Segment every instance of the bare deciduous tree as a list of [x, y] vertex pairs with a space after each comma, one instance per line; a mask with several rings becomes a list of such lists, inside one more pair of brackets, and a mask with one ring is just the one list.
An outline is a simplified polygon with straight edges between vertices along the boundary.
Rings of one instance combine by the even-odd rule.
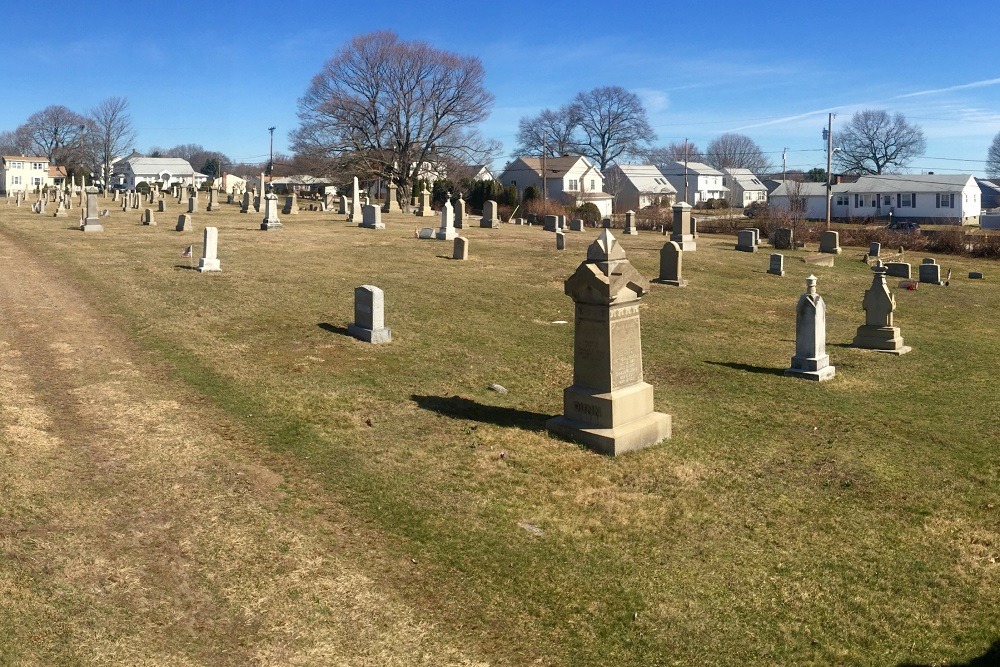
[[602, 171], [614, 160], [643, 154], [645, 149], [656, 136], [648, 121], [646, 111], [638, 96], [618, 86], [605, 86], [577, 94], [570, 106], [573, 116], [577, 121], [579, 138], [575, 141], [578, 152], [592, 159]]
[[30, 145], [26, 144], [26, 138], [25, 133], [16, 131], [5, 131], [0, 133], [0, 154], [5, 155], [20, 155], [25, 154], [31, 151]]
[[128, 100], [122, 97], [111, 97], [104, 100], [90, 111], [86, 143], [88, 148], [90, 166], [96, 173], [101, 174], [105, 187], [112, 172], [112, 164], [115, 159], [130, 153], [133, 148], [136, 136], [128, 110]]
[[834, 133], [834, 144], [840, 149], [834, 153], [833, 159], [840, 171], [853, 174], [880, 174], [905, 169], [911, 161], [924, 154], [926, 143], [920, 126], [907, 123], [903, 114], [890, 115], [886, 110], [869, 110], [857, 111], [843, 130]]
[[1000, 178], [1000, 132], [994, 138], [987, 152], [986, 167], [986, 172], [990, 178]]
[[299, 127], [292, 134], [292, 148], [298, 153], [356, 160], [363, 177], [390, 179], [399, 185], [404, 205], [409, 202], [409, 193], [422, 164], [447, 155], [462, 163], [487, 162], [499, 150], [496, 143], [483, 141], [474, 127], [487, 118], [494, 97], [485, 89], [485, 71], [480, 59], [440, 50], [422, 41], [403, 41], [392, 31], [379, 31], [354, 37], [323, 66], [298, 104]]
[[540, 156], [544, 154], [551, 157], [557, 157], [571, 153], [575, 148], [574, 134], [578, 121], [571, 106], [567, 105], [555, 111], [546, 108], [536, 116], [521, 118], [518, 123], [517, 146], [512, 154], [513, 157], [524, 156]]
[[650, 149], [645, 155], [647, 161], [661, 169], [672, 162], [683, 162], [686, 160], [694, 162], [704, 162], [705, 158], [700, 149], [692, 142], [686, 140], [679, 142], [673, 142], [665, 146], [661, 146]]
[[725, 133], [714, 139], [707, 145], [706, 156], [707, 163], [715, 169], [734, 168], [748, 169], [756, 175], [762, 175], [772, 172], [773, 164], [761, 147], [748, 136], [736, 133]]
[[84, 150], [84, 141], [86, 137], [88, 122], [85, 117], [61, 105], [52, 105], [29, 116], [25, 123], [16, 130], [20, 141], [28, 151], [47, 158], [51, 164], [65, 166], [76, 166], [85, 161]]

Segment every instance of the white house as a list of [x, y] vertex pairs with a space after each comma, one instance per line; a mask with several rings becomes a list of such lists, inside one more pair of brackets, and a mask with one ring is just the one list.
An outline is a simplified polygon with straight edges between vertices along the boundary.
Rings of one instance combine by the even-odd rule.
[[676, 190], [680, 199], [684, 201], [684, 193], [687, 192], [687, 203], [694, 205], [709, 199], [725, 199], [729, 189], [723, 183], [723, 173], [703, 163], [693, 162], [671, 162], [661, 167], [661, 171]]
[[615, 163], [605, 170], [605, 186], [614, 193], [615, 201], [615, 209], [618, 213], [630, 210], [636, 211], [653, 205], [670, 206], [676, 200], [677, 191], [655, 165], [632, 165]]
[[[968, 174], [958, 175], [927, 174], [921, 175], [882, 175], [861, 176], [855, 183], [840, 184], [832, 186], [831, 217], [837, 219], [887, 217], [891, 212], [896, 219], [943, 224], [978, 224], [982, 208], [980, 188], [974, 177]], [[788, 208], [791, 199], [795, 198], [797, 188], [806, 201], [806, 217], [810, 219], [825, 219], [825, 184], [811, 183], [794, 184], [786, 182], [772, 193], [770, 201], [773, 206]]]
[[472, 181], [495, 181], [496, 179], [489, 166], [485, 165], [461, 165], [454, 168], [452, 172], [448, 174], [448, 177], [455, 182], [465, 179]]
[[729, 188], [728, 199], [731, 206], [745, 207], [757, 202], [766, 202], [768, 198], [767, 186], [748, 169], [742, 168], [725, 168], [721, 170], [723, 174], [722, 184]]
[[[588, 202], [596, 205], [602, 216], [611, 216], [613, 196], [604, 192], [604, 178], [600, 171], [586, 158], [581, 156], [566, 156], [555, 158], [544, 159], [545, 181], [545, 191], [548, 198], [569, 205], [579, 206]], [[498, 179], [505, 187], [514, 185], [520, 198], [526, 187], [534, 187], [542, 194], [543, 158], [519, 157], [507, 166]]]
[[140, 182], [155, 183], [160, 182], [167, 186], [174, 184], [182, 184], [199, 186], [210, 177], [194, 170], [188, 161], [180, 158], [154, 158], [134, 155], [115, 163], [112, 183], [122, 184], [132, 191]]
[[5, 155], [0, 158], [0, 195], [7, 195], [13, 192], [20, 191], [30, 192], [40, 186], [51, 185], [53, 181], [49, 180], [49, 158], [33, 156], [9, 156]]

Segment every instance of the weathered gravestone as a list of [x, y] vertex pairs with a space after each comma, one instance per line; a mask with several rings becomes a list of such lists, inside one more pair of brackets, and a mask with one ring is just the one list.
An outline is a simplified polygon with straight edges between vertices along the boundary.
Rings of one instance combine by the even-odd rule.
[[613, 455], [644, 448], [671, 436], [671, 417], [653, 410], [653, 387], [643, 380], [639, 300], [649, 289], [649, 283], [629, 262], [622, 247], [608, 230], [604, 230], [589, 248], [586, 259], [565, 283], [565, 291], [575, 302], [574, 361], [574, 384], [564, 390], [564, 414], [548, 420], [547, 427], [550, 432], [579, 442], [597, 452]]
[[165, 212], [165, 201], [164, 199], [160, 199], [159, 201], [158, 199], [158, 208], [157, 212]]
[[872, 267], [873, 275], [873, 284], [865, 293], [862, 305], [865, 312], [865, 324], [858, 327], [856, 335], [852, 343], [853, 347], [900, 355], [910, 352], [911, 348], [904, 345], [899, 328], [893, 325], [893, 312], [896, 307], [894, 296], [890, 293], [886, 281], [886, 268], [882, 266]]
[[197, 268], [198, 272], [216, 272], [221, 271], [220, 261], [217, 255], [218, 229], [215, 227], [205, 227], [203, 235], [203, 252]]
[[835, 377], [835, 367], [829, 364], [829, 356], [825, 353], [826, 323], [825, 302], [818, 294], [816, 288], [817, 277], [810, 275], [806, 280], [806, 292], [799, 297], [796, 309], [796, 344], [795, 353], [791, 360], [791, 365], [785, 372], [786, 376], [796, 377], [821, 382]]
[[493, 200], [487, 200], [483, 206], [483, 215], [480, 222], [480, 228], [498, 228], [500, 222], [498, 210], [498, 203]]
[[969, 271], [968, 278], [972, 280], [984, 280], [984, 273], [977, 271]]
[[421, 228], [417, 233], [417, 238], [422, 239], [435, 239], [436, 231], [434, 228]]
[[67, 217], [67, 212], [63, 202], [64, 201], [60, 199], [57, 204], [57, 207], [52, 217]]
[[454, 240], [453, 253], [453, 259], [458, 260], [468, 260], [468, 239], [457, 235]]
[[911, 264], [904, 262], [887, 262], [885, 265], [887, 276], [903, 278], [908, 280], [911, 279], [912, 273]]
[[351, 200], [351, 206], [349, 214], [349, 221], [351, 222], [358, 223], [361, 216], [362, 215], [360, 199], [360, 185], [356, 175], [353, 179], [353, 184]]
[[777, 228], [772, 233], [770, 239], [772, 246], [776, 249], [791, 249], [794, 244], [793, 230], [789, 228]]
[[779, 253], [771, 253], [769, 261], [769, 267], [767, 273], [774, 275], [783, 276], [784, 274], [784, 256]]
[[281, 229], [283, 226], [278, 217], [277, 196], [273, 193], [267, 193], [263, 198], [263, 203], [264, 217], [261, 224], [260, 229], [265, 231]]
[[560, 230], [555, 231], [556, 250], [565, 250], [565, 233]]
[[179, 214], [177, 222], [175, 229], [179, 232], [190, 231], [192, 228], [192, 219], [190, 214]]
[[868, 257], [880, 257], [881, 244], [877, 242], [871, 242], [868, 253]]
[[198, 197], [190, 197], [188, 201], [188, 213], [196, 213], [197, 211]]
[[454, 207], [455, 218], [454, 219], [454, 224], [456, 228], [464, 228], [467, 217], [465, 200], [460, 195]]
[[434, 214], [431, 204], [431, 194], [425, 186], [420, 194], [420, 202], [418, 212], [418, 217], [432, 217]]
[[86, 216], [82, 225], [82, 230], [86, 232], [102, 232], [104, 227], [100, 224], [97, 199], [98, 191], [96, 187], [91, 186], [86, 188]]
[[452, 240], [456, 237], [456, 233], [454, 225], [454, 213], [452, 205], [447, 199], [441, 209], [441, 220], [440, 227], [435, 235], [438, 240]]
[[543, 231], [554, 232], [558, 230], [558, 216], [554, 215], [545, 215], [544, 218]]
[[298, 215], [298, 208], [297, 197], [295, 193], [286, 196], [284, 206], [282, 210], [282, 214], [287, 215]]
[[941, 268], [933, 258], [924, 258], [918, 268], [918, 282], [924, 283], [940, 285], [944, 284], [941, 278]]
[[152, 226], [156, 225], [154, 214], [151, 208], [146, 208], [143, 215], [142, 220], [142, 225]]
[[842, 250], [839, 243], [839, 232], [833, 231], [824, 231], [820, 234], [819, 253], [841, 254]]
[[397, 187], [395, 183], [390, 181], [387, 187], [386, 199], [382, 210], [387, 213], [397, 213], [401, 212], [401, 208], [398, 202]]
[[378, 230], [385, 229], [385, 225], [381, 219], [381, 208], [375, 205], [362, 205], [362, 221], [359, 225], [359, 227]]
[[755, 253], [758, 249], [755, 240], [753, 231], [749, 229], [738, 230], [737, 237], [737, 243], [735, 247], [736, 251]]
[[677, 243], [669, 240], [661, 249], [660, 254], [660, 262], [659, 275], [655, 282], [673, 286], [682, 287], [687, 285], [687, 281], [682, 278], [682, 269], [683, 253]]
[[391, 329], [384, 327], [384, 292], [379, 288], [372, 285], [363, 285], [355, 289], [354, 322], [348, 325], [348, 330], [351, 335], [360, 340], [371, 343], [382, 343], [391, 341]]
[[213, 187], [209, 189], [209, 199], [206, 210], [210, 212], [214, 211], [218, 211], [221, 207], [218, 197], [218, 192], [216, 188]]
[[580, 219], [572, 219], [569, 224], [570, 231], [574, 231], [581, 232], [584, 230], [584, 220]]
[[624, 234], [629, 235], [638, 235], [638, 231], [636, 225], [636, 212], [630, 210], [625, 213], [625, 221]]
[[670, 240], [678, 244], [679, 248], [685, 252], [696, 251], [696, 243], [694, 233], [694, 225], [691, 215], [691, 206], [685, 202], [679, 202], [672, 207], [673, 215], [673, 231], [670, 236]]
[[346, 195], [340, 195], [339, 200], [338, 214], [348, 214], [348, 200]]

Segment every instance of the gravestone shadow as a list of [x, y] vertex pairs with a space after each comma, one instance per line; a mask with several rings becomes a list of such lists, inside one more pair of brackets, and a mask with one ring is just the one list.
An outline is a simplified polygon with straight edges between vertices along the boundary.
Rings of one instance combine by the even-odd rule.
[[[940, 667], [997, 667], [1000, 663], [1000, 639], [994, 641], [988, 649], [981, 655], [973, 658], [967, 662], [953, 663], [933, 663], [933, 665], [940, 665]], [[904, 662], [897, 665], [897, 667], [932, 667], [931, 663]]]
[[320, 328], [324, 330], [332, 333], [339, 334], [353, 338], [347, 327], [344, 327], [325, 322], [316, 325]]
[[177, 264], [173, 267], [176, 269], [195, 270], [197, 267], [193, 265], [185, 264]]
[[706, 360], [703, 363], [731, 368], [737, 370], [753, 373], [764, 374], [768, 374], [784, 376], [785, 369], [781, 368], [758, 366], [735, 362], [721, 362]]
[[483, 404], [473, 400], [457, 396], [446, 397], [417, 395], [411, 395], [411, 400], [415, 401], [419, 407], [456, 419], [464, 419], [506, 427], [516, 427], [533, 431], [546, 431], [545, 423], [552, 415], [499, 406]]

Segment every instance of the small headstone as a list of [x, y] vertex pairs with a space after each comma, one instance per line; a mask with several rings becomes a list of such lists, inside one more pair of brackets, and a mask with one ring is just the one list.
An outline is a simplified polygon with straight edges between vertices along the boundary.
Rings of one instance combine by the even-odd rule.
[[679, 244], [673, 241], [669, 241], [661, 248], [660, 255], [660, 263], [659, 276], [655, 282], [673, 286], [682, 287], [687, 285], [687, 281], [682, 278], [682, 267], [683, 253], [680, 249]]
[[175, 230], [179, 232], [190, 231], [192, 227], [191, 219], [192, 221], [191, 214], [179, 214]]
[[282, 213], [288, 215], [298, 215], [299, 213], [296, 193], [286, 196], [285, 204]]
[[569, 224], [570, 231], [574, 231], [581, 232], [584, 230], [584, 221], [581, 219], [572, 219]]
[[759, 228], [745, 228], [753, 233], [753, 239], [755, 247], [760, 245], [760, 232]]
[[806, 280], [806, 292], [799, 297], [796, 309], [796, 348], [789, 367], [784, 375], [821, 382], [831, 379], [835, 376], [835, 367], [829, 364], [829, 356], [825, 353], [826, 322], [825, 303], [816, 290], [817, 277], [810, 275]]
[[904, 262], [887, 262], [885, 265], [887, 275], [893, 277], [903, 278], [908, 280], [912, 278], [911, 264]]
[[776, 249], [790, 249], [794, 248], [793, 230], [789, 228], [776, 228], [771, 235], [771, 244]]
[[278, 217], [277, 210], [277, 196], [272, 191], [263, 196], [264, 217], [261, 224], [260, 229], [265, 231], [281, 229], [283, 226]]
[[215, 227], [205, 227], [203, 237], [203, 252], [197, 268], [198, 272], [216, 272], [221, 271], [220, 261], [217, 256], [218, 229]]
[[465, 206], [466, 202], [460, 195], [454, 207], [455, 218], [454, 219], [454, 224], [456, 228], [464, 228], [467, 217], [467, 215]]
[[563, 231], [559, 230], [555, 232], [556, 248], [558, 250], [565, 250], [565, 235]]
[[677, 243], [681, 250], [685, 252], [696, 251], [695, 230], [694, 223], [691, 216], [691, 206], [685, 202], [679, 202], [672, 207], [673, 215], [673, 231], [670, 236], [670, 240]]
[[638, 235], [638, 231], [636, 226], [635, 211], [630, 210], [625, 213], [625, 223], [624, 234], [629, 235]]
[[190, 197], [188, 201], [188, 213], [197, 213], [197, 205], [198, 201], [197, 197]]
[[737, 243], [735, 249], [737, 251], [754, 253], [758, 250], [754, 237], [753, 231], [749, 229], [744, 229], [737, 232]]
[[554, 215], [545, 215], [544, 218], [544, 222], [543, 231], [553, 232], [557, 231], [558, 227], [558, 216]]
[[214, 187], [209, 189], [209, 201], [207, 207], [207, 211], [216, 211], [220, 209], [220, 204], [218, 198], [218, 191]]
[[391, 330], [384, 326], [384, 292], [379, 288], [372, 285], [363, 285], [355, 289], [354, 322], [348, 325], [349, 333], [360, 340], [371, 343], [382, 343], [391, 341]]
[[98, 188], [91, 186], [86, 188], [86, 202], [85, 217], [82, 226], [82, 230], [86, 232], [103, 232], [103, 227], [100, 223], [97, 200]]
[[805, 263], [814, 266], [818, 266], [831, 267], [835, 265], [835, 255], [831, 254], [817, 253], [804, 256], [800, 259]]
[[839, 232], [835, 231], [824, 231], [820, 234], [819, 253], [840, 254], [842, 250], [839, 244]]
[[881, 244], [878, 242], [871, 242], [868, 253], [868, 257], [880, 257]]
[[643, 378], [639, 299], [649, 290], [649, 282], [629, 263], [624, 250], [606, 228], [588, 249], [586, 259], [565, 283], [565, 293], [573, 298], [575, 305], [574, 358], [573, 384], [564, 390], [564, 413], [545, 422], [550, 432], [579, 442], [601, 454], [616, 455], [650, 446], [671, 436], [671, 417], [654, 411], [653, 388]]
[[339, 197], [339, 202], [338, 213], [343, 215], [348, 214], [348, 200], [345, 194]]
[[982, 272], [974, 271], [970, 271], [967, 278], [974, 280], [984, 280], [984, 275]]
[[155, 218], [153, 212], [151, 208], [146, 208], [143, 215], [142, 222], [143, 225], [152, 226], [156, 226]]
[[417, 235], [418, 239], [435, 239], [436, 229], [428, 227], [420, 229]]
[[457, 235], [454, 240], [453, 253], [453, 259], [458, 260], [468, 260], [468, 239]]
[[604, 218], [602, 221], [602, 228], [607, 229], [611, 229], [613, 225], [613, 222], [611, 218]]
[[920, 283], [924, 283], [940, 285], [944, 284], [941, 278], [941, 268], [933, 258], [925, 258], [918, 267], [918, 279]]
[[483, 206], [483, 216], [480, 223], [480, 228], [498, 228], [500, 221], [498, 211], [498, 203], [493, 200], [487, 200]]
[[161, 199], [158, 202], [158, 211], [156, 212], [165, 212], [165, 200]]
[[774, 253], [770, 255], [769, 267], [767, 273], [779, 276], [784, 276], [784, 256], [779, 253]]
[[886, 268], [881, 266], [872, 267], [873, 275], [873, 284], [865, 293], [862, 305], [865, 312], [865, 325], [859, 326], [851, 346], [863, 349], [868, 349], [892, 354], [901, 355], [910, 351], [911, 347], [905, 346], [898, 327], [893, 326], [893, 312], [896, 307], [894, 296], [890, 292], [886, 283]]
[[378, 206], [370, 205], [362, 205], [362, 221], [359, 226], [364, 228], [373, 229], [385, 229], [385, 225], [381, 220], [381, 210]]

